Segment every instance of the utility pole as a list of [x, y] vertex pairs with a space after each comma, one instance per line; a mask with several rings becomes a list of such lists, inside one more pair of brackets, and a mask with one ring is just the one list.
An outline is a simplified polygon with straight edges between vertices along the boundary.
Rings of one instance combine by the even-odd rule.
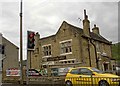
[[20, 80], [20, 84], [23, 84], [23, 56], [22, 58], [23, 54], [22, 49], [23, 51], [22, 46], [22, 0], [21, 0], [20, 7], [20, 67], [21, 73]]

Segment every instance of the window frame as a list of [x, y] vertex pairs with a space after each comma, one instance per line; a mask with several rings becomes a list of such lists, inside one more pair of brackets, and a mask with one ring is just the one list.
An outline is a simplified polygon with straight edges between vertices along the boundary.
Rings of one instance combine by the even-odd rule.
[[52, 45], [50, 44], [46, 44], [48, 45], [43, 45], [42, 47], [43, 57], [51, 57], [52, 55]]
[[72, 54], [72, 39], [67, 40], [61, 41], [59, 42], [60, 46], [60, 55], [63, 55]]

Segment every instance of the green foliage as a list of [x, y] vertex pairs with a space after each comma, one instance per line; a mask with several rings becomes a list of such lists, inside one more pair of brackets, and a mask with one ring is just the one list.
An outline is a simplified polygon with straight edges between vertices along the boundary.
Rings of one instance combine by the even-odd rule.
[[112, 47], [112, 57], [115, 58], [119, 63], [120, 61], [120, 41], [119, 43], [113, 44]]

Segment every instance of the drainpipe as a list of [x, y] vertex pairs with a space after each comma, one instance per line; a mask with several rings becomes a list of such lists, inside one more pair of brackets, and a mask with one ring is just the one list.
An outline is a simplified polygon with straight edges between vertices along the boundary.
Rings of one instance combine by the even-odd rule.
[[90, 54], [90, 41], [88, 37], [88, 47], [89, 59], [89, 63], [90, 67], [92, 67]]
[[99, 66], [97, 56], [97, 52], [95, 44], [93, 43], [91, 39], [90, 38], [90, 42], [94, 47], [95, 51], [95, 55], [96, 63], [97, 68], [99, 69]]

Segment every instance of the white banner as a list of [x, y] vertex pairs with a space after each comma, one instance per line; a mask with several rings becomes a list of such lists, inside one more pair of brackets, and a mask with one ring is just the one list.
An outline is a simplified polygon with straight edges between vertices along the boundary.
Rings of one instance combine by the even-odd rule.
[[8, 69], [10, 70], [6, 70], [6, 76], [20, 76], [20, 70], [16, 69], [12, 70], [14, 69]]

